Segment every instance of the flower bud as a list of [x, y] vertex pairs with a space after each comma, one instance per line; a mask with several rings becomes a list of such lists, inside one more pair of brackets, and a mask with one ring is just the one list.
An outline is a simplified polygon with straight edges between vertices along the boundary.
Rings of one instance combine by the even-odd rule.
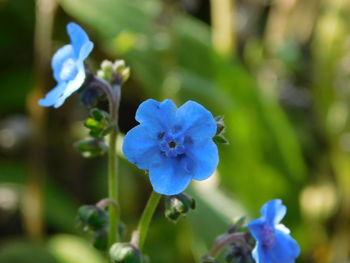
[[101, 69], [97, 72], [97, 75], [101, 78], [112, 84], [118, 84], [120, 85], [127, 81], [130, 75], [130, 71], [129, 67], [126, 67], [125, 62], [122, 60], [116, 60], [113, 64], [111, 61], [105, 60], [104, 60], [101, 65]]
[[91, 205], [84, 205], [79, 208], [77, 218], [78, 222], [87, 230], [100, 230], [106, 227], [108, 222], [108, 218], [107, 215], [104, 210], [95, 206]]
[[86, 120], [84, 124], [85, 126], [86, 127], [90, 129], [90, 136], [97, 138], [102, 138], [108, 134], [112, 129], [112, 126], [109, 114], [106, 112], [102, 110], [96, 108], [92, 108], [94, 109], [91, 109], [90, 114], [91, 117]]
[[93, 245], [96, 249], [103, 250], [103, 251], [107, 250], [108, 246], [108, 235], [106, 229], [103, 229], [94, 233], [93, 241]]
[[133, 245], [129, 243], [116, 243], [114, 244], [113, 244], [109, 251], [110, 257], [113, 263], [142, 263], [142, 257], [141, 253], [139, 249]]
[[78, 151], [82, 153], [83, 157], [88, 158], [92, 158], [104, 155], [108, 150], [108, 147], [102, 138], [92, 138], [92, 139], [82, 140], [75, 143], [74, 146]]
[[88, 84], [84, 85], [84, 88], [78, 93], [80, 93], [80, 97], [83, 104], [84, 105], [88, 107], [92, 107], [97, 105], [99, 100], [105, 95], [104, 91], [95, 83], [91, 81], [89, 82], [86, 83]]
[[195, 209], [195, 200], [191, 197], [190, 196], [183, 193], [180, 194], [172, 196], [167, 196], [165, 200], [165, 216], [170, 220], [174, 222], [178, 222], [176, 221], [182, 216], [187, 214], [191, 209]]
[[251, 245], [247, 244], [234, 243], [230, 245], [225, 254], [225, 259], [227, 263], [254, 263], [254, 261], [251, 254], [252, 253], [251, 249]]

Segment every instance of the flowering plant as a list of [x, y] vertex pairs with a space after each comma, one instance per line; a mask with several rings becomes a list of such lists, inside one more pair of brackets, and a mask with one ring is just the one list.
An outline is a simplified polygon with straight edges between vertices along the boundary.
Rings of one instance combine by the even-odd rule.
[[[208, 179], [215, 172], [219, 161], [217, 143], [225, 143], [223, 117], [214, 117], [210, 112], [197, 102], [189, 101], [178, 108], [170, 98], [161, 102], [149, 98], [139, 106], [135, 118], [140, 123], [125, 135], [123, 149], [125, 157], [139, 168], [148, 172], [154, 190], [151, 195], [141, 216], [137, 227], [133, 233], [129, 242], [125, 242], [121, 228], [120, 216], [122, 209], [118, 201], [119, 183], [116, 151], [119, 105], [121, 97], [121, 87], [129, 77], [129, 70], [123, 61], [110, 62], [105, 60], [96, 75], [85, 69], [84, 61], [92, 51], [93, 45], [82, 28], [74, 23], [68, 23], [67, 30], [72, 43], [61, 47], [52, 58], [52, 66], [57, 86], [39, 101], [39, 105], [60, 107], [71, 94], [81, 88], [83, 84], [88, 98], [82, 98], [84, 104], [89, 106], [100, 98], [102, 92], [109, 101], [109, 113], [98, 107], [90, 109], [90, 117], [84, 122], [92, 138], [78, 142], [76, 146], [85, 156], [90, 158], [108, 153], [108, 198], [103, 199], [94, 205], [83, 205], [78, 212], [78, 222], [92, 235], [94, 247], [109, 252], [111, 262], [147, 262], [143, 248], [152, 217], [163, 194], [165, 201], [165, 216], [173, 222], [177, 222], [180, 217], [196, 208], [195, 199], [184, 193], [192, 179], [200, 181]], [[233, 262], [282, 263], [292, 263], [300, 252], [298, 244], [289, 235], [290, 231], [279, 223], [286, 213], [286, 208], [280, 200], [273, 200], [266, 203], [261, 210], [262, 217], [248, 223], [248, 230], [243, 219], [238, 220], [226, 233], [218, 237], [209, 253], [201, 258], [202, 262], [216, 262], [221, 249], [228, 247], [225, 258], [227, 262]]]

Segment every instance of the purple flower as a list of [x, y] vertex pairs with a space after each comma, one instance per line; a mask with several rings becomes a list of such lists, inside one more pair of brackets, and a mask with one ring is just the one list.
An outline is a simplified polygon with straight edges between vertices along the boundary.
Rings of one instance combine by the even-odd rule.
[[140, 124], [129, 131], [126, 135], [124, 140], [123, 149], [124, 154], [129, 161], [141, 169], [149, 171], [150, 181], [155, 191], [161, 194], [168, 195], [174, 195], [184, 191], [192, 179], [199, 180], [204, 180], [210, 177], [215, 170], [218, 164], [218, 151], [216, 146], [212, 139], [216, 132], [217, 127], [216, 122], [211, 113], [199, 104], [193, 101], [189, 101], [178, 108], [171, 100], [167, 100], [160, 102], [150, 99], [141, 104], [136, 113], [136, 119]]
[[67, 26], [67, 31], [71, 40], [71, 44], [63, 45], [54, 55], [51, 62], [54, 74], [54, 77], [57, 82], [56, 87], [46, 94], [45, 98], [41, 99], [38, 103], [42, 106], [53, 106], [56, 108], [60, 107], [64, 102], [66, 98], [81, 87], [86, 77], [84, 65], [84, 61], [93, 49], [93, 44], [89, 39], [85, 31], [78, 25], [74, 23], [69, 23]]
[[300, 249], [297, 243], [290, 235], [290, 230], [282, 224], [279, 224], [286, 213], [287, 208], [283, 205], [281, 200], [275, 199], [277, 200], [272, 200], [265, 203], [261, 210], [261, 217], [248, 223], [248, 228], [256, 241], [256, 245], [253, 251], [253, 257], [257, 263], [293, 263], [300, 253]]

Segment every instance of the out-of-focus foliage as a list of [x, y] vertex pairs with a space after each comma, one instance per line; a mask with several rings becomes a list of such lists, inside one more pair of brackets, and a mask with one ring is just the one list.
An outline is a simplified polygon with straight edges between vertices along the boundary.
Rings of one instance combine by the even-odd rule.
[[[96, 69], [103, 59], [124, 59], [131, 70], [131, 79], [124, 85], [120, 121], [121, 130], [125, 132], [135, 124], [133, 115], [138, 104], [146, 98], [162, 99], [171, 98], [180, 104], [189, 99], [199, 101], [215, 115], [225, 115], [225, 135], [230, 145], [220, 145], [220, 166], [212, 181], [195, 183], [189, 192], [197, 201], [197, 208], [174, 226], [163, 217], [160, 209], [153, 222], [145, 248], [153, 262], [195, 262], [205, 253], [216, 236], [226, 231], [233, 218], [240, 215], [257, 216], [261, 205], [269, 199], [281, 198], [288, 208], [288, 214], [284, 221], [303, 248], [300, 262], [344, 262], [350, 258], [350, 211], [349, 108], [350, 44], [350, 4], [345, 0], [246, 1], [236, 0], [233, 11], [235, 50], [231, 50], [232, 55], [222, 55], [212, 43], [212, 34], [209, 16], [210, 5], [207, 1], [191, 0], [168, 1], [154, 0], [60, 0], [54, 27], [54, 49], [67, 41], [65, 34], [65, 24], [69, 21], [76, 21], [86, 29], [96, 47], [88, 65]], [[79, 203], [95, 203], [106, 195], [105, 161], [103, 157], [86, 161], [71, 147], [74, 141], [87, 138], [82, 122], [88, 115], [75, 95], [59, 110], [48, 110], [43, 140], [45, 155], [44, 214], [48, 245], [39, 247], [21, 239], [23, 222], [21, 204], [25, 203], [27, 178], [32, 168], [27, 160], [30, 137], [35, 132], [31, 120], [21, 121], [15, 114], [25, 114], [25, 99], [32, 85], [33, 69], [34, 1], [0, 0], [0, 32], [2, 95], [0, 99], [0, 156], [4, 157], [0, 164], [0, 212], [4, 214], [0, 219], [0, 262], [12, 262], [9, 256], [12, 249], [31, 251], [44, 250], [47, 254], [34, 262], [52, 262], [53, 258], [59, 262], [83, 262], [62, 248], [81, 242], [69, 236], [49, 236], [58, 232], [79, 232], [75, 228], [75, 213]], [[120, 167], [121, 183], [122, 220], [128, 224], [128, 238], [135, 224], [150, 190], [147, 176], [122, 159]], [[93, 262], [100, 262], [99, 256], [89, 256], [86, 248], [80, 252]], [[19, 252], [23, 257], [16, 262], [29, 258], [26, 252]], [[46, 89], [53, 87], [48, 81]], [[12, 240], [15, 235], [21, 240]], [[32, 112], [30, 103], [27, 108]]]

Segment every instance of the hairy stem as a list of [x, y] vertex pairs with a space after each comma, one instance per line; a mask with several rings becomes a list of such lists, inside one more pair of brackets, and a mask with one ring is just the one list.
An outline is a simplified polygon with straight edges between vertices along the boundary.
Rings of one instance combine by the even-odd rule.
[[159, 194], [153, 191], [148, 201], [140, 219], [137, 230], [136, 231], [133, 235], [133, 239], [132, 242], [136, 245], [142, 250], [143, 245], [145, 241], [150, 223], [152, 219], [153, 215], [160, 200], [161, 196], [161, 194]]
[[[113, 89], [111, 85], [101, 78], [95, 77], [95, 80], [101, 88], [105, 93], [108, 99], [109, 103], [109, 112], [114, 126], [110, 134], [109, 139], [108, 164], [108, 197], [113, 203], [119, 204], [118, 199], [118, 161], [116, 153], [116, 149], [118, 126], [118, 115], [120, 99], [120, 86], [116, 84], [115, 88], [117, 91]], [[108, 232], [109, 246], [119, 240], [118, 229], [119, 220], [120, 216], [120, 210], [118, 211], [112, 207], [110, 207], [109, 212], [109, 234]]]
[[[109, 140], [108, 166], [108, 198], [118, 203], [118, 172], [117, 174], [118, 166], [118, 162], [116, 154], [116, 148], [117, 132], [114, 128], [110, 135]], [[114, 209], [110, 206], [109, 213], [109, 244], [110, 246], [117, 241], [118, 237], [118, 231], [119, 213]]]

